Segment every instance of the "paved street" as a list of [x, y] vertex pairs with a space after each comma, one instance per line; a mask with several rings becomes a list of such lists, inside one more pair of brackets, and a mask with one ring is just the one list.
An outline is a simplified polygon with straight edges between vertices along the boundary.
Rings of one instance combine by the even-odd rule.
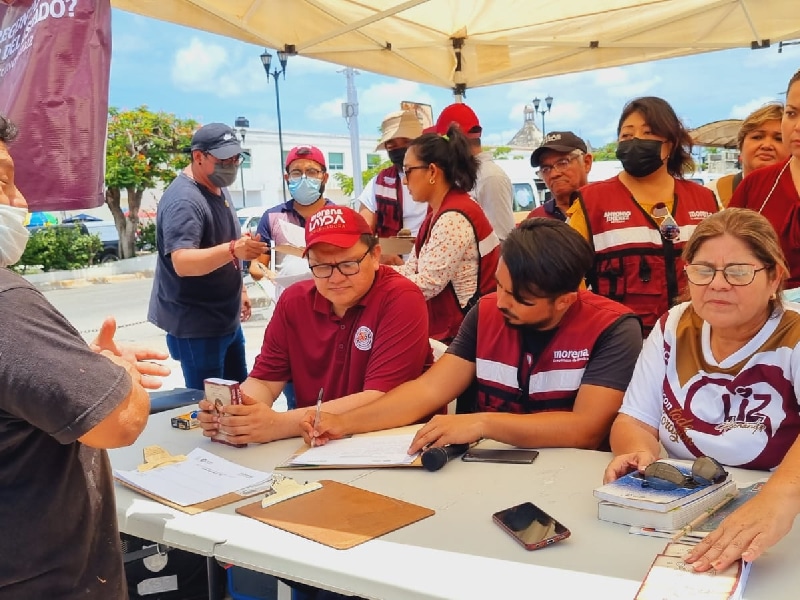
[[[166, 350], [165, 333], [146, 321], [147, 309], [153, 280], [149, 278], [120, 280], [113, 283], [95, 284], [59, 289], [43, 292], [50, 302], [64, 314], [88, 341], [96, 335], [97, 329], [106, 316], [115, 316], [118, 326], [117, 340]], [[252, 366], [261, 346], [264, 330], [271, 314], [272, 306], [264, 307], [267, 297], [262, 289], [251, 283], [247, 288], [255, 306], [252, 319], [243, 324], [247, 350], [248, 366]], [[172, 373], [165, 381], [162, 390], [183, 387], [183, 379], [178, 362], [169, 359], [166, 363], [172, 369]], [[282, 396], [276, 404], [276, 408], [283, 409], [285, 405]]]

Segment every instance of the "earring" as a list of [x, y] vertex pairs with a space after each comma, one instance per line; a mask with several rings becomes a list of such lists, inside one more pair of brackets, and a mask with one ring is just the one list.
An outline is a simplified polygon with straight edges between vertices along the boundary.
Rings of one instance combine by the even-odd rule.
[[776, 300], [776, 293], [773, 292], [770, 297], [770, 300]]
[[435, 184], [435, 180], [432, 176], [429, 180], [429, 184], [432, 185], [434, 185]]

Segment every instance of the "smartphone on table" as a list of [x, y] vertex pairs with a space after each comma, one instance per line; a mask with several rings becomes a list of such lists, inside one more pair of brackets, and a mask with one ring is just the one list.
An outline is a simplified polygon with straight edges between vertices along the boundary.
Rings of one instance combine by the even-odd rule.
[[493, 520], [519, 543], [528, 550], [534, 550], [542, 548], [569, 537], [571, 533], [566, 527], [531, 502], [527, 502], [502, 510], [493, 514]]
[[468, 462], [487, 462], [517, 464], [530, 464], [538, 457], [539, 453], [537, 450], [527, 449], [483, 448], [473, 447], [462, 456], [462, 460]]

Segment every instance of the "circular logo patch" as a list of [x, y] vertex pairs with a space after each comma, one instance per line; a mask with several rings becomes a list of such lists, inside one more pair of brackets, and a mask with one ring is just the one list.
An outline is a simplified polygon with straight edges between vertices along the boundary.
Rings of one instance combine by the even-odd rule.
[[360, 350], [365, 351], [371, 349], [373, 341], [373, 333], [367, 326], [362, 326], [357, 329], [354, 338], [354, 345]]

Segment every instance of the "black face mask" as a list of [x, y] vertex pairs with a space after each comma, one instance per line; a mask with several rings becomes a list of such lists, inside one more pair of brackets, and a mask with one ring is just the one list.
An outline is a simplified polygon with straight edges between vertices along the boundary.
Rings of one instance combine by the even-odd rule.
[[397, 148], [387, 151], [389, 158], [392, 163], [398, 170], [402, 170], [403, 162], [405, 155], [406, 155], [407, 147], [402, 148]]
[[629, 175], [639, 178], [645, 177], [655, 172], [661, 167], [664, 162], [661, 157], [661, 150], [663, 142], [656, 140], [633, 138], [619, 142], [616, 152], [616, 157], [621, 161], [623, 168]]

